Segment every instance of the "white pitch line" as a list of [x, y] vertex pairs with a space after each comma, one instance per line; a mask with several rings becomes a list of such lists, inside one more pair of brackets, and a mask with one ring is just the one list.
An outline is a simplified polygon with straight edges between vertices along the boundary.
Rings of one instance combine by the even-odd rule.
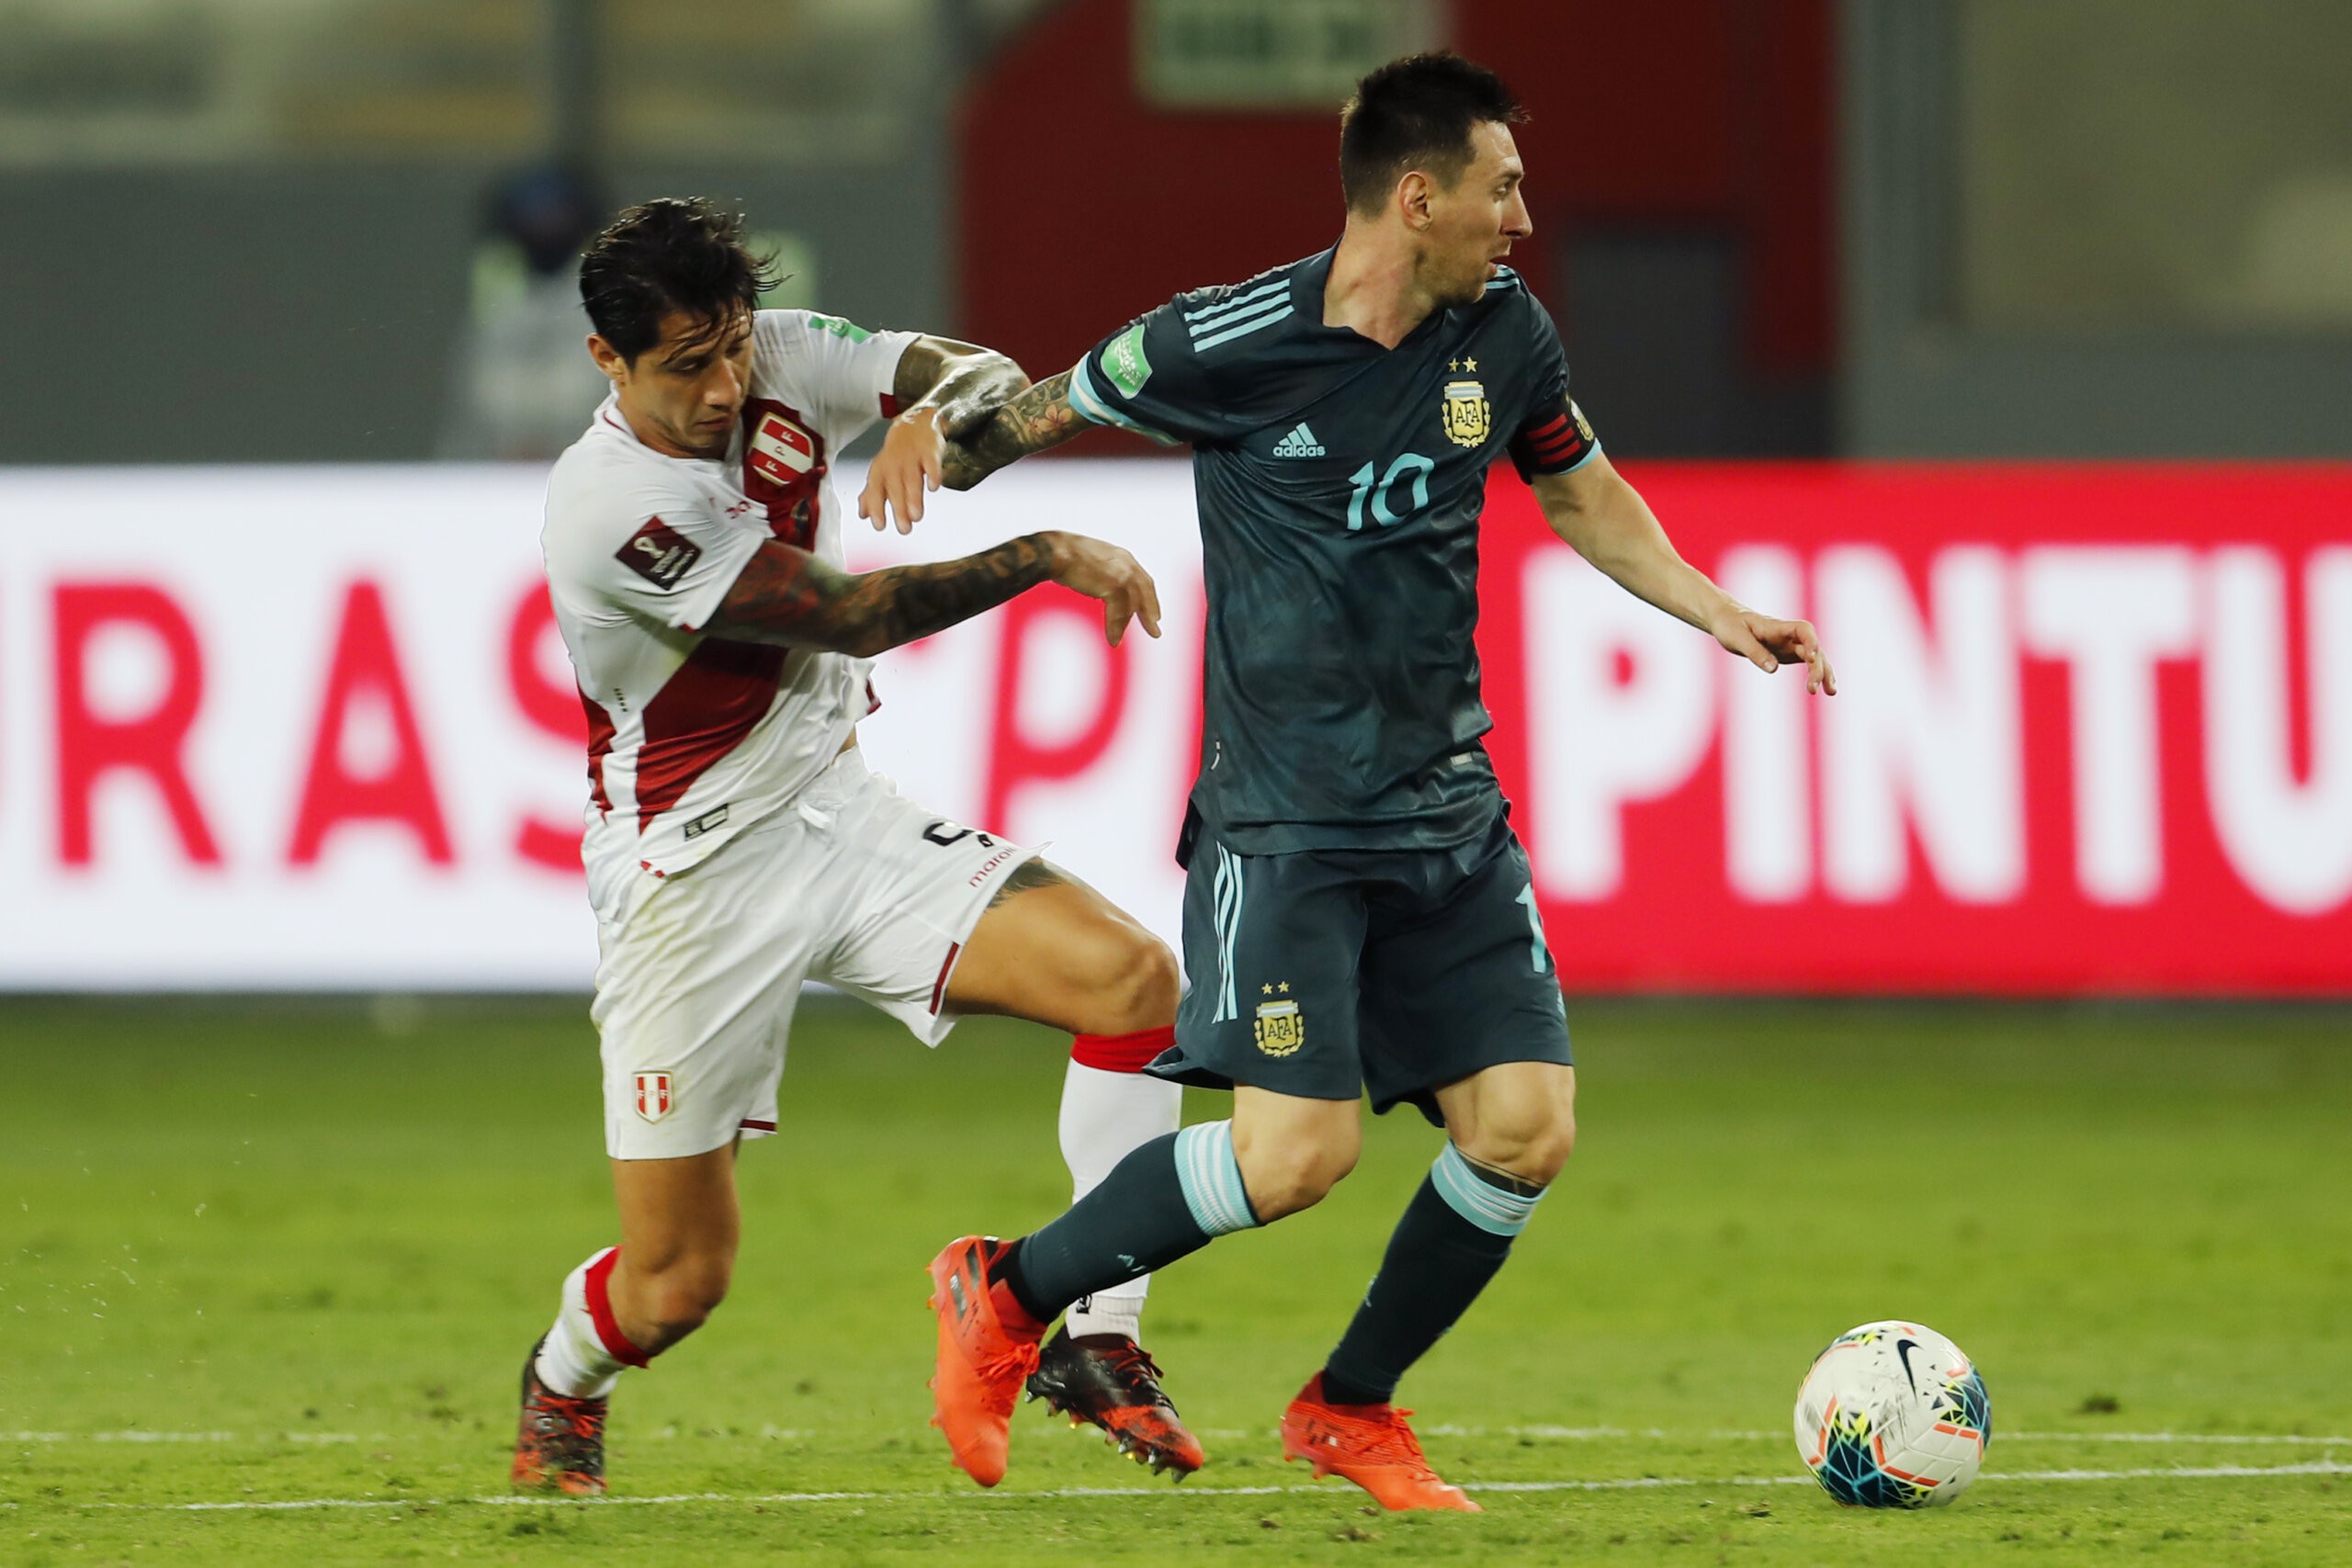
[[[392, 1434], [334, 1432], [240, 1433], [226, 1430], [175, 1432], [130, 1429], [84, 1433], [22, 1430], [0, 1433], [0, 1444], [123, 1443], [144, 1444], [287, 1442], [300, 1444], [348, 1444], [395, 1441]], [[1425, 1437], [1483, 1438], [1495, 1435], [1547, 1441], [1589, 1441], [1635, 1439], [1679, 1442], [1787, 1441], [1788, 1431], [1729, 1430], [1679, 1432], [1660, 1428], [1530, 1425], [1496, 1428], [1440, 1423], [1419, 1428]], [[2232, 1434], [2018, 1431], [2000, 1430], [1996, 1436], [2001, 1443], [2041, 1442], [2177, 1445], [2352, 1447], [2352, 1436], [2283, 1434]], [[1240, 1442], [1276, 1436], [1276, 1427], [1261, 1429], [1201, 1428], [1201, 1437]], [[769, 1427], [751, 1436], [768, 1440], [805, 1439], [815, 1435], [811, 1431]], [[676, 1438], [674, 1429], [642, 1435], [654, 1440]]]
[[[370, 1499], [334, 1498], [173, 1504], [59, 1503], [42, 1506], [136, 1511], [232, 1512], [527, 1506], [579, 1507], [659, 1506], [695, 1504], [779, 1505], [851, 1502], [1009, 1501], [1128, 1497], [1258, 1496], [1285, 1495], [1350, 1495], [1334, 1486], [1294, 1484], [1257, 1486], [1192, 1486], [1072, 1487], [1013, 1493], [843, 1491], [736, 1495], [709, 1493], [564, 1501], [509, 1495], [451, 1498]], [[2223, 1466], [2052, 1470], [1984, 1473], [1982, 1480], [1999, 1483], [2068, 1483], [2150, 1480], [2231, 1479], [2352, 1475], [2352, 1463], [2317, 1461], [2276, 1467]], [[1525, 1494], [1727, 1487], [1811, 1486], [1810, 1475], [1707, 1477], [1650, 1477], [1482, 1483], [1465, 1486], [1472, 1493]]]
[[387, 1433], [364, 1439], [360, 1434], [334, 1432], [298, 1432], [243, 1434], [229, 1431], [198, 1431], [179, 1432], [132, 1429], [82, 1433], [22, 1430], [0, 1433], [0, 1442], [56, 1444], [73, 1442], [150, 1444], [263, 1442], [283, 1441], [302, 1444], [339, 1444], [390, 1440]]

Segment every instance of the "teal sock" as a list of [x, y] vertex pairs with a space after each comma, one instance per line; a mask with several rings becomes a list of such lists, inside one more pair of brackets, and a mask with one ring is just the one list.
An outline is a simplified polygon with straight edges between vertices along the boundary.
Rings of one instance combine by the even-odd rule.
[[1323, 1396], [1337, 1404], [1387, 1404], [1402, 1376], [1452, 1327], [1501, 1267], [1518, 1234], [1524, 1228], [1543, 1189], [1471, 1163], [1449, 1142], [1404, 1213], [1364, 1300], [1322, 1371]]
[[1257, 1225], [1232, 1148], [1230, 1122], [1197, 1124], [1142, 1145], [1122, 1160], [1106, 1178], [1056, 1221], [1023, 1238], [1001, 1258], [993, 1272], [1026, 1311], [1046, 1324], [1080, 1298], [1128, 1281], [1186, 1257], [1220, 1235]]

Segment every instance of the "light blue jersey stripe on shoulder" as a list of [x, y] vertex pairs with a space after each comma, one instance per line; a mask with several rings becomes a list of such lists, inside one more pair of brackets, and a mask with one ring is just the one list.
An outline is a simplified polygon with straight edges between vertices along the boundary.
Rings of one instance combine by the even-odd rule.
[[1091, 354], [1077, 362], [1070, 374], [1069, 400], [1073, 408], [1083, 417], [1095, 423], [1115, 425], [1144, 435], [1162, 445], [1171, 446], [1180, 445], [1176, 438], [1116, 410], [1104, 400], [1093, 382], [1088, 361]]
[[1277, 295], [1256, 302], [1210, 321], [1191, 327], [1196, 344], [1213, 333], [1225, 333], [1247, 320], [1266, 314], [1285, 312], [1293, 308], [1287, 296]]
[[1184, 313], [1187, 322], [1201, 323], [1288, 288], [1290, 279], [1286, 274], [1267, 283], [1231, 297]]
[[1195, 340], [1193, 346], [1196, 353], [1203, 353], [1219, 344], [1276, 324], [1294, 316], [1295, 312], [1294, 308], [1286, 299], [1279, 310], [1249, 321]]

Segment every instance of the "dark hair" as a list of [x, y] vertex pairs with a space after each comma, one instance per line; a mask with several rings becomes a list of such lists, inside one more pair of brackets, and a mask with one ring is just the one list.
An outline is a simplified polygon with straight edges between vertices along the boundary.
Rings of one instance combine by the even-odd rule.
[[1450, 188], [1472, 160], [1471, 130], [1480, 122], [1516, 123], [1527, 118], [1524, 110], [1498, 76], [1449, 51], [1403, 56], [1366, 74], [1342, 110], [1340, 163], [1344, 194], [1351, 211], [1375, 210], [1404, 174], [1416, 166], [1426, 170]]
[[706, 323], [694, 341], [722, 332], [741, 312], [753, 309], [760, 294], [774, 285], [773, 258], [753, 256], [745, 243], [741, 216], [696, 198], [659, 198], [625, 210], [587, 245], [579, 271], [582, 301], [594, 330], [629, 363], [660, 341], [662, 318], [671, 310], [683, 310]]

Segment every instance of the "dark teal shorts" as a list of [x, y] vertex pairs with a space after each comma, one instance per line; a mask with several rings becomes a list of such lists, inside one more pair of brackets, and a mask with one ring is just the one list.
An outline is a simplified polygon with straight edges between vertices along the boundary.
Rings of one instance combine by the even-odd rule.
[[1408, 1100], [1442, 1126], [1432, 1091], [1503, 1062], [1573, 1063], [1557, 972], [1544, 942], [1525, 852], [1502, 818], [1483, 839], [1439, 851], [1333, 850], [1251, 856], [1234, 854], [1204, 829], [1192, 848], [1183, 917], [1183, 948], [1191, 987], [1180, 1008], [1175, 1046], [1150, 1065], [1154, 1074], [1205, 1088], [1241, 1085], [1308, 1099], [1352, 1100], [1368, 1091], [1377, 1112]]

